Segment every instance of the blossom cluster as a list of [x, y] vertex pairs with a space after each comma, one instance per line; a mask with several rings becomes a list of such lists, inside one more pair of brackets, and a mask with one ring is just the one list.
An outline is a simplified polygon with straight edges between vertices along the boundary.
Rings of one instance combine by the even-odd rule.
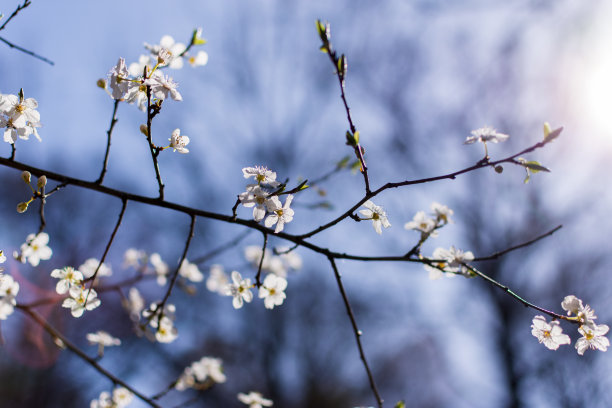
[[424, 211], [418, 211], [414, 216], [412, 221], [405, 224], [404, 228], [408, 230], [416, 230], [421, 232], [421, 241], [423, 241], [429, 237], [438, 237], [438, 229], [452, 221], [451, 218], [454, 212], [450, 208], [445, 205], [440, 204], [434, 201], [431, 205], [432, 217], [427, 216]]
[[123, 408], [128, 406], [132, 402], [134, 395], [127, 389], [123, 387], [117, 387], [113, 390], [112, 394], [104, 390], [100, 395], [98, 399], [91, 401], [90, 408]]
[[[245, 250], [245, 258], [252, 264], [253, 268], [258, 269], [261, 262], [261, 271], [267, 274], [258, 290], [258, 297], [264, 300], [264, 306], [269, 309], [279, 306], [283, 303], [286, 297], [285, 291], [288, 283], [286, 277], [288, 271], [300, 269], [302, 265], [301, 258], [287, 248], [276, 248], [280, 255], [274, 255], [267, 249], [264, 253], [261, 248], [254, 246], [248, 246]], [[254, 286], [249, 278], [244, 279], [238, 271], [232, 271], [229, 278], [221, 265], [211, 265], [210, 274], [206, 283], [207, 289], [223, 296], [232, 296], [233, 307], [237, 309], [241, 308], [245, 302], [250, 303], [254, 297], [251, 290]], [[264, 255], [263, 262], [260, 258]]]
[[[579, 355], [583, 355], [588, 348], [606, 351], [610, 344], [609, 339], [603, 336], [609, 332], [609, 328], [606, 324], [598, 325], [593, 322], [597, 317], [589, 305], [583, 305], [582, 300], [573, 295], [570, 295], [565, 297], [561, 304], [562, 308], [567, 312], [568, 320], [578, 324], [579, 326], [578, 331], [581, 336], [575, 343], [575, 347]], [[542, 344], [549, 349], [554, 350], [558, 349], [560, 345], [571, 344], [571, 338], [563, 332], [558, 320], [554, 320], [548, 322], [544, 316], [539, 315], [534, 317], [531, 328], [531, 332], [538, 340]]]
[[[170, 269], [167, 263], [163, 261], [160, 254], [156, 252], [149, 254], [146, 251], [133, 248], [130, 248], [124, 253], [123, 262], [123, 267], [132, 267], [136, 269], [141, 273], [146, 274], [152, 274], [156, 276], [156, 281], [160, 286], [164, 286], [167, 282]], [[194, 282], [201, 282], [204, 277], [196, 264], [190, 263], [186, 258], [182, 263], [178, 271], [180, 276], [189, 281]]]
[[100, 306], [101, 302], [97, 297], [97, 292], [92, 288], [87, 289], [83, 281], [83, 273], [69, 266], [60, 269], [56, 269], [51, 272], [51, 277], [59, 279], [56, 285], [56, 292], [61, 295], [68, 293], [69, 296], [62, 302], [62, 307], [70, 309], [72, 316], [77, 318], [82, 316], [85, 310], [92, 310]]
[[41, 260], [47, 260], [51, 258], [52, 254], [52, 250], [48, 247], [49, 237], [47, 233], [44, 232], [40, 232], [36, 234], [30, 234], [26, 237], [26, 241], [21, 246], [19, 252], [15, 251], [13, 255], [15, 259], [22, 263], [28, 262], [34, 267], [38, 266]]
[[284, 204], [282, 204], [277, 193], [269, 190], [282, 186], [276, 179], [276, 173], [261, 166], [254, 167], [247, 167], [242, 169], [243, 175], [246, 179], [253, 177], [257, 183], [255, 184], [248, 184], [245, 192], [241, 193], [238, 197], [243, 206], [249, 208], [253, 207], [253, 219], [258, 222], [266, 217], [264, 223], [266, 227], [270, 228], [275, 225], [275, 233], [281, 232], [284, 228], [285, 224], [293, 221], [294, 210], [290, 208], [291, 203], [293, 199], [293, 195], [289, 194], [286, 199]]
[[222, 368], [222, 360], [218, 358], [206, 357], [202, 357], [200, 360], [193, 362], [190, 366], [186, 367], [181, 375], [173, 387], [180, 391], [184, 391], [188, 388], [201, 389], [205, 389], [215, 383], [222, 383], [227, 380]]
[[28, 140], [30, 135], [34, 135], [39, 141], [41, 140], [37, 130], [41, 126], [40, 119], [40, 115], [37, 110], [38, 104], [34, 98], [25, 98], [22, 88], [18, 95], [6, 94], [0, 94], [0, 128], [4, 128], [3, 138], [5, 142], [12, 144], [16, 142], [18, 138]]
[[172, 304], [167, 304], [161, 309], [158, 303], [151, 303], [150, 307], [142, 311], [142, 316], [154, 330], [154, 336], [155, 340], [161, 343], [172, 343], [178, 336], [178, 331], [174, 325], [176, 307]]
[[[0, 266], [0, 320], [6, 320], [8, 316], [12, 314], [16, 305], [15, 297], [19, 291], [19, 284], [14, 280], [12, 276], [2, 273], [5, 269]], [[4, 263], [6, 260], [4, 253], [0, 249], [0, 263]]]

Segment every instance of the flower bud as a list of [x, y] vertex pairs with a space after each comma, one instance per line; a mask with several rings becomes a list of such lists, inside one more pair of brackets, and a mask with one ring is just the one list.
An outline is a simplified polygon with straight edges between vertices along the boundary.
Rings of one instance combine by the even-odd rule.
[[37, 186], [38, 190], [42, 190], [46, 185], [47, 183], [47, 179], [45, 175], [39, 177], [37, 182]]
[[146, 136], [148, 136], [148, 132], [147, 127], [145, 124], [141, 124], [139, 128], [141, 133], [145, 135]]
[[165, 48], [163, 48], [158, 52], [158, 56], [157, 60], [160, 65], [166, 65], [170, 63], [172, 59], [173, 55], [171, 51]]
[[23, 171], [21, 175], [21, 177], [26, 184], [30, 184], [31, 178], [31, 173], [27, 171]]
[[498, 165], [494, 167], [495, 171], [499, 174], [501, 174], [503, 171], [503, 167], [500, 165]]
[[22, 202], [17, 205], [17, 212], [19, 213], [23, 213], [28, 209], [29, 203], [25, 202]]
[[98, 79], [96, 82], [97, 87], [101, 88], [102, 89], [106, 89], [107, 86], [106, 81], [105, 79]]

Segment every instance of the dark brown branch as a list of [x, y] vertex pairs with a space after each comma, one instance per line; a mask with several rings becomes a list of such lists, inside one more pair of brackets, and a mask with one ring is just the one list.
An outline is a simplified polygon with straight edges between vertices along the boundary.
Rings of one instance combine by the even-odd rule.
[[122, 386], [128, 390], [151, 407], [161, 408], [158, 404], [135, 389], [98, 364], [96, 360], [90, 357], [71, 342], [57, 330], [53, 327], [40, 315], [36, 312], [22, 305], [17, 305], [16, 308], [22, 311], [44, 328], [50, 336], [61, 341], [64, 346], [69, 350], [91, 366], [101, 374], [109, 379], [113, 384]]
[[19, 12], [26, 8], [31, 4], [31, 0], [24, 0], [23, 4], [17, 6], [17, 7], [12, 13], [4, 22], [0, 27], [0, 31], [4, 30], [7, 24], [15, 17], [19, 14]]
[[107, 170], [110, 149], [111, 143], [111, 138], [114, 127], [117, 121], [116, 115], [118, 107], [120, 100], [115, 100], [110, 125], [107, 131], [107, 141], [106, 150], [105, 154], [102, 168], [101, 173], [96, 183], [101, 184], [102, 183]]
[[341, 280], [341, 276], [337, 268], [334, 258], [328, 255], [328, 259], [333, 269], [337, 284], [348, 314], [353, 330], [357, 344], [359, 353], [368, 377], [369, 382], [376, 399], [377, 404], [379, 408], [383, 408], [383, 401], [376, 386], [372, 373], [370, 369], [362, 346], [361, 339], [362, 332], [358, 328], [355, 318], [346, 293]]

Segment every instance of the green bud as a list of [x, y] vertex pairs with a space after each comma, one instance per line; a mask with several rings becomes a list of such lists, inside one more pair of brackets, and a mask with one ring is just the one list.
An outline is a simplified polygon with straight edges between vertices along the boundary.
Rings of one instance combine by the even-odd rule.
[[202, 28], [198, 28], [193, 31], [191, 42], [194, 45], [201, 45], [206, 44], [207, 41], [201, 37]]
[[23, 171], [21, 175], [21, 177], [26, 184], [30, 184], [31, 178], [31, 173], [28, 171]]
[[96, 82], [96, 86], [102, 89], [106, 89], [106, 80], [102, 79], [98, 79]]
[[42, 176], [37, 179], [37, 188], [38, 190], [42, 190], [46, 185], [47, 183], [47, 179], [45, 175]]
[[145, 124], [141, 124], [139, 128], [140, 132], [146, 136], [148, 136], [148, 130], [146, 125]]
[[19, 213], [23, 213], [28, 209], [29, 203], [25, 202], [22, 202], [17, 205], [17, 212]]
[[405, 408], [406, 406], [405, 401], [403, 400], [401, 400], [397, 402], [394, 406], [394, 408]]

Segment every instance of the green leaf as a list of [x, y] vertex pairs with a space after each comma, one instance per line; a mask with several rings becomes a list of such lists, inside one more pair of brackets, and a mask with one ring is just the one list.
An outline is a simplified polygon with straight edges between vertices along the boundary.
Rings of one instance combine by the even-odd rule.
[[405, 401], [403, 400], [401, 400], [397, 402], [394, 406], [394, 408], [405, 408], [406, 406]]
[[201, 45], [206, 44], [207, 41], [205, 39], [201, 38], [201, 29], [194, 29], [192, 36], [191, 43], [194, 45]]
[[344, 168], [348, 165], [350, 158], [350, 156], [348, 155], [344, 157], [340, 160], [340, 161], [336, 163], [336, 167], [340, 169]]
[[547, 168], [541, 165], [539, 162], [535, 161], [527, 161], [521, 164], [523, 165], [523, 166], [531, 170], [532, 173], [536, 173], [540, 171], [550, 172], [551, 171]]
[[563, 127], [560, 127], [552, 131], [546, 132], [546, 129], [545, 131], [545, 135], [544, 142], [547, 143], [555, 139], [559, 136], [563, 129]]

